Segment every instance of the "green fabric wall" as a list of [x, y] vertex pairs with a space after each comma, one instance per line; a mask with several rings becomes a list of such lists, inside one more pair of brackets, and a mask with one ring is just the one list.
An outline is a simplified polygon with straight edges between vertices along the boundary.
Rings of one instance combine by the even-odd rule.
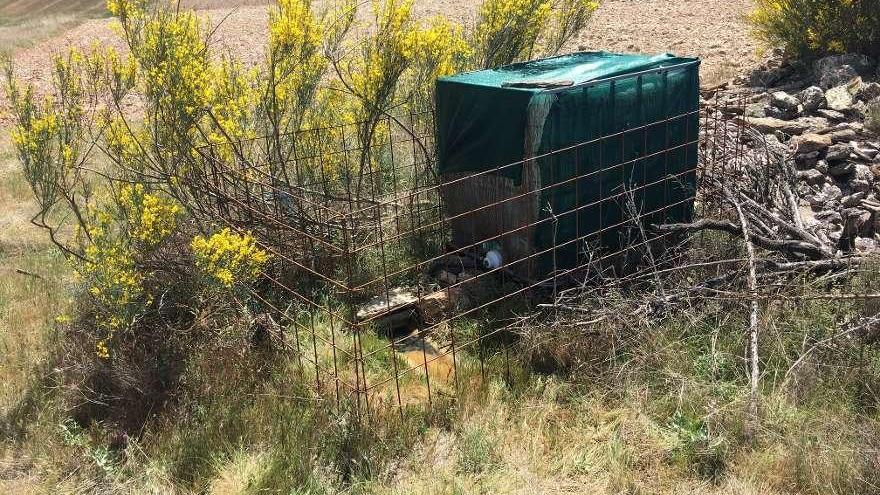
[[[528, 62], [495, 69], [461, 74], [439, 80], [436, 87], [438, 172], [443, 176], [450, 173], [478, 172], [502, 167], [494, 172], [521, 184], [523, 165], [508, 165], [536, 155], [541, 187], [552, 186], [540, 193], [538, 218], [540, 223], [531, 235], [534, 252], [549, 251], [538, 257], [533, 279], [543, 279], [555, 269], [573, 268], [584, 263], [585, 239], [593, 252], [609, 253], [618, 250], [629, 225], [607, 229], [626, 220], [624, 191], [631, 190], [636, 209], [645, 214], [693, 196], [697, 158], [697, 140], [699, 125], [699, 61], [667, 55], [649, 56], [589, 52]], [[689, 220], [693, 209], [692, 200], [644, 218], [645, 223]], [[570, 81], [573, 86], [547, 90], [504, 87], [505, 83], [527, 81]], [[657, 181], [661, 183], [646, 187], [641, 186]]]

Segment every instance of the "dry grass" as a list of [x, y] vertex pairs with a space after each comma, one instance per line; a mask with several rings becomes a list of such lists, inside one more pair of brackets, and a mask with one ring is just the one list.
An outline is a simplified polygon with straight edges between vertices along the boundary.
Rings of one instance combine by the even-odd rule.
[[38, 40], [52, 37], [78, 24], [82, 18], [75, 14], [49, 14], [29, 19], [10, 25], [4, 25], [0, 22], [0, 48], [12, 52], [35, 45]]
[[[17, 436], [23, 419], [52, 414], [52, 410], [40, 402], [38, 383], [45, 370], [55, 336], [53, 319], [63, 311], [68, 297], [62, 285], [67, 273], [65, 262], [28, 220], [32, 210], [30, 192], [15, 165], [16, 161], [9, 147], [5, 132], [0, 139], [0, 353], [3, 357], [0, 361], [0, 435], [9, 434]], [[0, 493], [20, 494], [50, 492], [58, 483], [45, 484], [55, 477], [46, 474], [53, 469], [39, 464], [52, 463], [55, 444], [51, 431], [38, 427], [26, 433], [31, 440], [24, 444], [0, 444]], [[10, 432], [3, 428], [8, 421]]]
[[0, 142], [0, 224], [0, 352], [4, 357], [0, 362], [0, 411], [4, 411], [15, 403], [28, 384], [31, 369], [45, 358], [47, 343], [55, 316], [59, 314], [67, 297], [62, 287], [65, 270], [63, 259], [52, 249], [39, 230], [27, 221], [32, 211], [30, 192], [15, 166], [15, 159], [4, 136]]
[[0, 0], [0, 20], [9, 23], [17, 22], [24, 18], [34, 18], [63, 13], [83, 16], [104, 14], [106, 2], [102, 0]]

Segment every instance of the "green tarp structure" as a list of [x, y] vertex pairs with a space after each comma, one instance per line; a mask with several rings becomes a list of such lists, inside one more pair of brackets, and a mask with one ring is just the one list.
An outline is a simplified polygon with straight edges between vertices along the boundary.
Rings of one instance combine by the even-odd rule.
[[[444, 181], [456, 181], [441, 189], [458, 247], [491, 239], [506, 247], [505, 261], [514, 264], [514, 271], [535, 280], [542, 280], [554, 272], [581, 266], [585, 256], [614, 252], [622, 245], [633, 205], [645, 224], [691, 219], [696, 178], [699, 95], [699, 60], [665, 54], [652, 56], [598, 52], [582, 52], [440, 78], [436, 84], [436, 140], [439, 174]], [[526, 195], [533, 200], [507, 200], [503, 206], [486, 207], [502, 200]]]

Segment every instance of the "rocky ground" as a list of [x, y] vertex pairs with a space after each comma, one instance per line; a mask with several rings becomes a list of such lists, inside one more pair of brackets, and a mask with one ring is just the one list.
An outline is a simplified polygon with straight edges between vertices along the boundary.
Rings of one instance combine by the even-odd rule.
[[880, 122], [880, 71], [876, 61], [862, 55], [851, 54], [826, 57], [809, 64], [789, 61], [781, 52], [775, 51], [753, 72], [721, 86], [714, 99], [741, 115], [740, 120], [763, 133], [767, 145], [776, 155], [792, 161], [797, 171], [799, 197], [805, 225], [816, 230], [844, 250], [868, 251], [880, 247]]

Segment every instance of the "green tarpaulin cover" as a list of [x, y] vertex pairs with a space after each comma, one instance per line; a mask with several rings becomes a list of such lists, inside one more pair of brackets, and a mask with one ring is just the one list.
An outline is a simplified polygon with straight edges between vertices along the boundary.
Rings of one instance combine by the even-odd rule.
[[[436, 138], [439, 175], [445, 180], [485, 172], [507, 182], [513, 191], [534, 192], [535, 202], [516, 204], [523, 210], [519, 224], [534, 223], [534, 228], [521, 228], [517, 242], [529, 245], [527, 249], [509, 248], [509, 262], [529, 255], [537, 261], [526, 271], [516, 270], [538, 280], [552, 272], [581, 265], [585, 255], [595, 256], [593, 251], [611, 253], [622, 244], [633, 206], [646, 223], [689, 220], [692, 211], [697, 150], [699, 95], [698, 60], [665, 54], [652, 56], [598, 52], [582, 52], [441, 78], [436, 83]], [[462, 194], [451, 194], [448, 187], [447, 209], [462, 221], [451, 222], [457, 244], [471, 243], [502, 235], [517, 223], [498, 218], [498, 228], [488, 225], [489, 219], [468, 225], [466, 212], [490, 203], [485, 193], [471, 205], [462, 205]], [[473, 182], [483, 188], [491, 182]]]

